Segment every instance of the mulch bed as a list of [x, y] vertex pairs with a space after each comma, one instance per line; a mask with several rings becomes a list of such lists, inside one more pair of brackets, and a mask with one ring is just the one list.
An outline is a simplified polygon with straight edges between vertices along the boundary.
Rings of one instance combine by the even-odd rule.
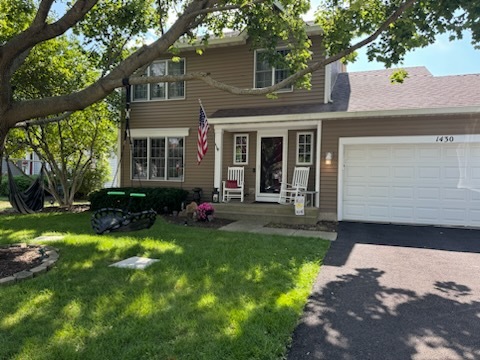
[[18, 272], [31, 269], [41, 264], [42, 262], [42, 255], [39, 250], [40, 250], [41, 246], [24, 246], [12, 245], [7, 247], [0, 247], [0, 278], [8, 277]]
[[[47, 206], [42, 209], [39, 213], [67, 213], [65, 212], [74, 213], [78, 213], [82, 212], [87, 211], [90, 209], [90, 205], [86, 204], [81, 204], [83, 205], [73, 205], [71, 208], [55, 206]], [[20, 214], [13, 209], [13, 208], [10, 208], [0, 211], [0, 215], [11, 215]]]
[[224, 219], [220, 218], [214, 218], [213, 221], [195, 221], [191, 218], [188, 218], [183, 216], [163, 215], [163, 218], [169, 223], [178, 225], [182, 226], [199, 227], [204, 228], [217, 229], [224, 226], [229, 224], [235, 221], [235, 220]]

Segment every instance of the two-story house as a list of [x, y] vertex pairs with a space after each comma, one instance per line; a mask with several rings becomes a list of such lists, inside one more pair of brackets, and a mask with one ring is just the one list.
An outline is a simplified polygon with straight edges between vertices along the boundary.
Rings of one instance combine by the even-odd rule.
[[[212, 191], [221, 187], [229, 166], [242, 166], [245, 171], [245, 191], [249, 202], [278, 202], [280, 183], [291, 179], [294, 166], [310, 167], [308, 189], [320, 219], [445, 225], [480, 226], [480, 128], [480, 75], [434, 77], [424, 68], [409, 68], [409, 76], [403, 84], [390, 84], [390, 70], [350, 73], [337, 63], [313, 74], [311, 91], [292, 87], [280, 90], [274, 100], [261, 96], [238, 96], [210, 87], [199, 81], [137, 85], [132, 88], [131, 133], [134, 145], [130, 157], [123, 156], [121, 186], [181, 187], [188, 190], [198, 187], [203, 189], [203, 200], [210, 200]], [[208, 49], [200, 56], [191, 45], [181, 47], [181, 62], [174, 62], [167, 57], [154, 62], [145, 71], [145, 75], [176, 74], [195, 72], [209, 72], [214, 79], [242, 88], [265, 87], [281, 80], [288, 74], [285, 70], [272, 67], [262, 60], [261, 50], [252, 49], [248, 37], [242, 33], [221, 39], [212, 40]], [[208, 135], [209, 149], [201, 163], [197, 165], [197, 136], [200, 98], [211, 126]], [[313, 62], [322, 56], [320, 28], [312, 26], [307, 31], [312, 41]]]

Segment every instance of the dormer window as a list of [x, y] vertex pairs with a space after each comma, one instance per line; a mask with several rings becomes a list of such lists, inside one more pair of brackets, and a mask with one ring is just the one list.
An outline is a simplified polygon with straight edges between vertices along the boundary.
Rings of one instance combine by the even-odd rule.
[[[132, 101], [162, 100], [179, 99], [185, 99], [185, 81], [180, 81], [178, 82], [173, 82], [169, 83], [165, 82], [150, 84], [133, 85]], [[185, 59], [180, 60], [175, 62], [171, 60], [166, 60], [156, 61], [146, 68], [141, 76], [151, 76], [174, 75], [181, 75], [185, 74]]]
[[[265, 58], [265, 52], [258, 49], [255, 53], [255, 88], [261, 88], [271, 86], [276, 84], [280, 82], [289, 76], [289, 70], [285, 67], [279, 65], [275, 66], [271, 66]], [[280, 49], [276, 51], [280, 55], [284, 57], [291, 51], [287, 49]], [[294, 90], [291, 85], [276, 91], [282, 92]]]

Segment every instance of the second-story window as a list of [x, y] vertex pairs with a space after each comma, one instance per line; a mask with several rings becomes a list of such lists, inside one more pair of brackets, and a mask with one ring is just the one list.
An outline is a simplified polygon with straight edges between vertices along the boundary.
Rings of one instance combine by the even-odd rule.
[[[161, 100], [176, 99], [185, 99], [185, 81], [180, 81], [178, 82], [174, 82], [168, 83], [164, 82], [151, 84], [133, 85], [133, 89], [132, 100], [135, 101]], [[182, 59], [177, 62], [170, 60], [166, 60], [156, 61], [146, 68], [142, 76], [182, 75], [185, 74], [185, 60]]]
[[[289, 70], [285, 67], [279, 65], [275, 66], [271, 66], [265, 57], [265, 52], [258, 50], [255, 53], [255, 88], [259, 88], [271, 86], [280, 82], [289, 76]], [[280, 55], [284, 57], [289, 53], [288, 49], [280, 49], [276, 51]], [[293, 86], [288, 86], [277, 91], [293, 91]]]

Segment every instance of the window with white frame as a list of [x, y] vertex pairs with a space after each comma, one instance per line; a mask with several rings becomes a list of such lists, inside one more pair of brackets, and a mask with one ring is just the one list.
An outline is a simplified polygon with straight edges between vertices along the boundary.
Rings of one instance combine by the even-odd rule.
[[[258, 50], [255, 53], [255, 88], [259, 88], [271, 86], [276, 84], [286, 79], [289, 75], [289, 70], [285, 67], [279, 65], [275, 66], [270, 65], [265, 56], [266, 54], [264, 51]], [[291, 51], [287, 49], [280, 49], [276, 51], [280, 56], [285, 57]], [[293, 86], [289, 85], [277, 91], [293, 91]]]
[[235, 134], [234, 139], [234, 157], [233, 161], [235, 165], [248, 164], [248, 146], [249, 138], [248, 134]]
[[297, 165], [311, 165], [313, 162], [313, 132], [297, 132]]
[[183, 181], [184, 167], [184, 137], [178, 136], [168, 136], [166, 137], [146, 137], [133, 139], [132, 164], [131, 174], [133, 179], [141, 179], [165, 181], [172, 180]]
[[[185, 81], [180, 81], [178, 82], [171, 82], [169, 83], [165, 82], [150, 84], [133, 85], [132, 100], [135, 101], [161, 100], [178, 99], [185, 99]], [[185, 59], [180, 59], [179, 61], [167, 60], [156, 61], [146, 68], [143, 73], [138, 75], [146, 77], [149, 76], [177, 75], [181, 75], [185, 74]]]

